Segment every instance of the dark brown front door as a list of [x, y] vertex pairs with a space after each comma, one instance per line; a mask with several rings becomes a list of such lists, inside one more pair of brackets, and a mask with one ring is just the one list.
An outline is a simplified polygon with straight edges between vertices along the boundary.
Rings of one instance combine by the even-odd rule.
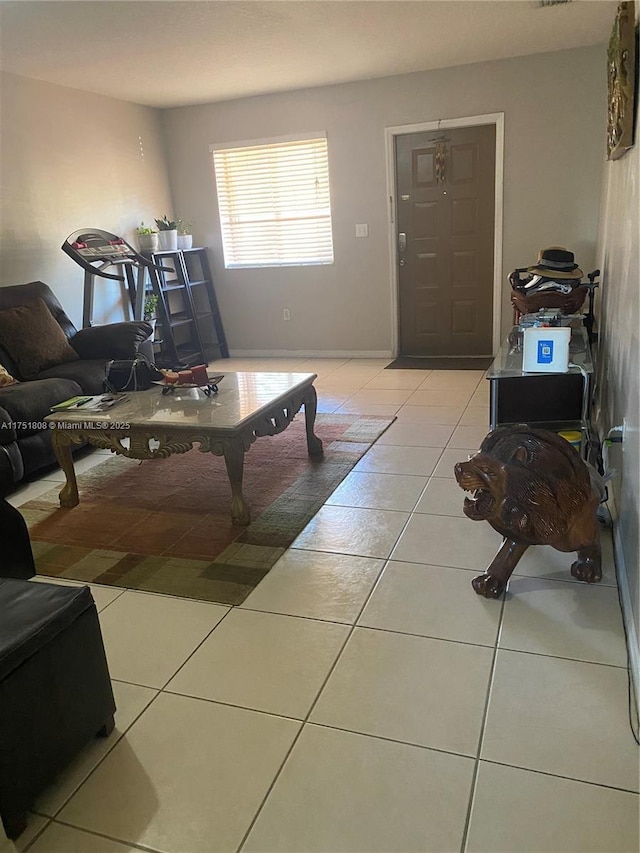
[[396, 137], [397, 223], [399, 279], [400, 354], [418, 356], [492, 355], [495, 184], [495, 125], [485, 125], [444, 131], [414, 133]]

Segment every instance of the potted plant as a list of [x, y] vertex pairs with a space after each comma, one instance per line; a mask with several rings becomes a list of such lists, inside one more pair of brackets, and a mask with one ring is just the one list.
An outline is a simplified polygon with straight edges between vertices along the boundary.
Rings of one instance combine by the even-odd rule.
[[150, 227], [145, 226], [143, 220], [140, 225], [136, 230], [137, 241], [140, 253], [151, 253], [158, 250], [158, 234]]
[[177, 250], [177, 221], [169, 220], [165, 214], [163, 218], [155, 220], [157, 226], [160, 245], [161, 250], [169, 251], [173, 251]]
[[156, 320], [157, 318], [156, 313], [158, 302], [158, 296], [152, 292], [148, 292], [145, 296], [143, 311], [143, 319], [151, 324], [153, 330], [152, 339], [155, 335]]
[[155, 293], [149, 292], [145, 297], [143, 312], [145, 322], [156, 318], [156, 312], [158, 301], [158, 297]]
[[193, 239], [192, 234], [192, 227], [193, 223], [188, 222], [179, 219], [177, 223], [177, 228], [178, 234], [177, 243], [178, 249], [188, 249], [192, 248]]

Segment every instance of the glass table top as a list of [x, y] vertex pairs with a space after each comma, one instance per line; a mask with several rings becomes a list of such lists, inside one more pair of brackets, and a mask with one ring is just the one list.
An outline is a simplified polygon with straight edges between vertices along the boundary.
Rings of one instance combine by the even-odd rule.
[[[118, 424], [196, 427], [214, 428], [223, 430], [240, 428], [244, 422], [304, 389], [312, 384], [317, 374], [308, 373], [228, 372], [218, 383], [218, 393], [207, 397], [202, 389], [175, 387], [175, 391], [163, 395], [163, 388], [157, 384], [149, 390], [121, 394], [123, 400], [104, 412], [97, 412], [87, 408], [79, 407], [49, 415], [46, 420], [57, 424], [70, 423], [70, 428], [83, 422], [101, 423], [102, 428], [118, 428]], [[210, 368], [209, 376], [221, 375]]]
[[[486, 373], [486, 378], [490, 380], [496, 379], [520, 377], [524, 378], [551, 374], [524, 372], [522, 368], [523, 358], [523, 341], [522, 332], [516, 325], [502, 345], [493, 363]], [[583, 325], [578, 327], [572, 327], [569, 349], [569, 362], [578, 366], [569, 368], [568, 373], [581, 373], [580, 366], [588, 374], [593, 373], [593, 366], [587, 332]]]

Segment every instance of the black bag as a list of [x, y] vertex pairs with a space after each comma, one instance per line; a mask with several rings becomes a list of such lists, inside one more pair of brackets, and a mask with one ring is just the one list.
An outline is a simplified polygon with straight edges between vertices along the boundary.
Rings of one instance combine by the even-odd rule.
[[155, 365], [139, 354], [135, 359], [119, 360], [112, 360], [107, 363], [104, 383], [105, 391], [112, 393], [147, 390], [151, 387], [153, 381], [162, 380], [163, 375]]

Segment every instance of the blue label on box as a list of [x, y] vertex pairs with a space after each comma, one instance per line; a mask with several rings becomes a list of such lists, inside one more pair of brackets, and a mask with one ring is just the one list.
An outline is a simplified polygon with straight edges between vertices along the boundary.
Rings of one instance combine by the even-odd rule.
[[538, 340], [537, 361], [538, 364], [550, 364], [553, 360], [553, 354], [554, 344], [552, 340]]

